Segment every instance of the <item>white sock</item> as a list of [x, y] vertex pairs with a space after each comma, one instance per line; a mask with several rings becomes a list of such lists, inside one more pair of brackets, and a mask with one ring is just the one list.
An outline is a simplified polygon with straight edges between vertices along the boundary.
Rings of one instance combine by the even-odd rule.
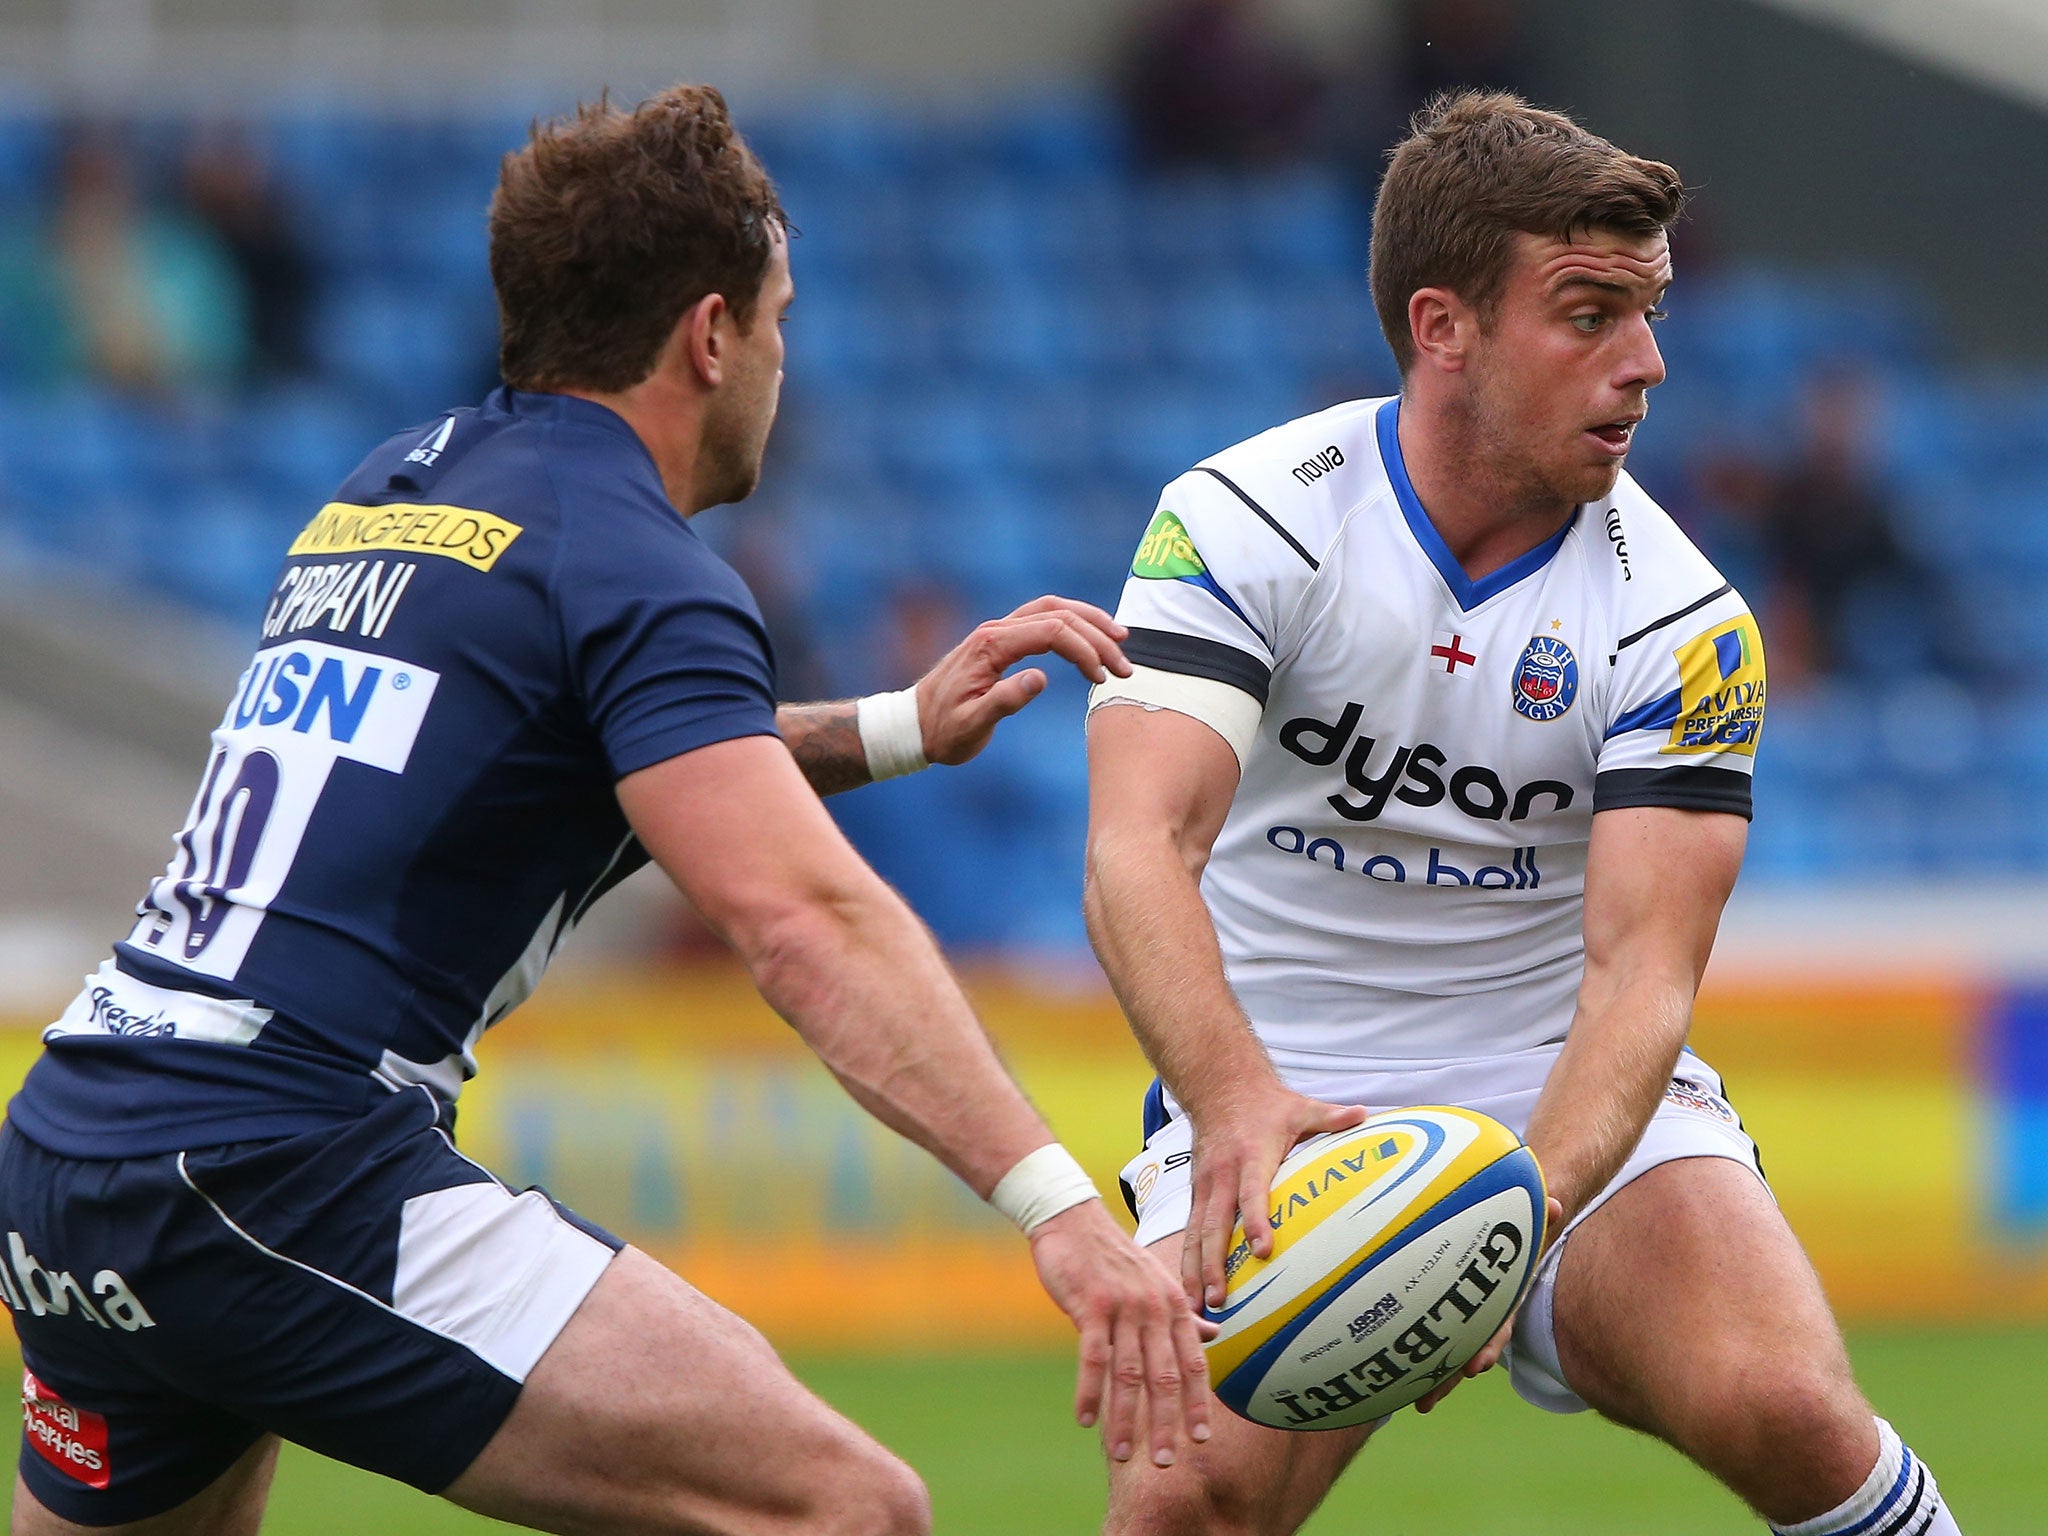
[[1960, 1536], [1959, 1528], [1942, 1500], [1932, 1474], [1902, 1442], [1888, 1422], [1876, 1419], [1880, 1442], [1878, 1460], [1859, 1490], [1834, 1510], [1795, 1525], [1770, 1527], [1781, 1536]]

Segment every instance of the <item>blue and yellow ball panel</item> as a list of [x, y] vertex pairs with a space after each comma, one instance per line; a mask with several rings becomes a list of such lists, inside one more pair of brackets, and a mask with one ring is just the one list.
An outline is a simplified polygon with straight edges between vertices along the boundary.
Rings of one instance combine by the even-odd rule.
[[1229, 1290], [1223, 1307], [1207, 1313], [1223, 1330], [1207, 1347], [1214, 1390], [1227, 1407], [1254, 1422], [1286, 1429], [1333, 1429], [1364, 1423], [1414, 1401], [1470, 1361], [1526, 1292], [1542, 1242], [1545, 1196], [1536, 1160], [1511, 1130], [1481, 1113], [1428, 1105], [1376, 1115], [1354, 1130], [1314, 1139], [1284, 1161], [1272, 1189], [1273, 1253], [1263, 1262], [1251, 1253], [1239, 1226], [1225, 1267]]

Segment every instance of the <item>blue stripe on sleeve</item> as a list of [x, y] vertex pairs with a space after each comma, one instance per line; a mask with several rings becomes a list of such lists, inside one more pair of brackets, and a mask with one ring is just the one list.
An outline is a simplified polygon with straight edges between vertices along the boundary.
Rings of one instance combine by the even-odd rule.
[[1643, 729], [1667, 729], [1675, 724], [1681, 712], [1682, 696], [1677, 688], [1668, 693], [1619, 717], [1606, 731], [1605, 740], [1630, 732]]

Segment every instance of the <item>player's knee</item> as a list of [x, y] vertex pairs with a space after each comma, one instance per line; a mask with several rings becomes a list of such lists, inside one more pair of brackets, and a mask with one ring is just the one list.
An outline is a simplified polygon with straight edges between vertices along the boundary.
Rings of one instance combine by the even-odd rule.
[[929, 1495], [919, 1476], [904, 1462], [876, 1446], [864, 1455], [856, 1472], [825, 1491], [818, 1505], [817, 1536], [931, 1536], [932, 1518]]
[[1814, 1477], [1845, 1478], [1852, 1488], [1869, 1469], [1874, 1428], [1871, 1413], [1851, 1381], [1837, 1380], [1830, 1373], [1775, 1361], [1729, 1375], [1703, 1395], [1701, 1432], [1720, 1442], [1730, 1459], [1756, 1466], [1799, 1467]]
[[1775, 1444], [1789, 1449], [1817, 1471], [1830, 1468], [1853, 1472], [1851, 1487], [1867, 1473], [1874, 1455], [1875, 1419], [1855, 1389], [1819, 1377], [1780, 1383], [1771, 1404], [1764, 1412], [1764, 1432]]
[[1254, 1488], [1250, 1482], [1223, 1475], [1204, 1476], [1185, 1464], [1169, 1473], [1141, 1472], [1141, 1485], [1125, 1490], [1127, 1496], [1115, 1499], [1104, 1536], [1284, 1536], [1284, 1528], [1274, 1523], [1278, 1503], [1270, 1487]]

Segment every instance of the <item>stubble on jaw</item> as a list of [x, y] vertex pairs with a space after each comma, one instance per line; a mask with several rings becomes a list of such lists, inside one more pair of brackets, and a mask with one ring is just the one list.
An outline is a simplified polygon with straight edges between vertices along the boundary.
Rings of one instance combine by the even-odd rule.
[[1573, 488], [1554, 485], [1546, 478], [1540, 462], [1533, 459], [1535, 444], [1525, 449], [1514, 429], [1521, 410], [1521, 402], [1504, 397], [1487, 359], [1479, 357], [1468, 374], [1468, 387], [1454, 398], [1449, 408], [1466, 476], [1504, 511], [1533, 516], [1550, 516], [1607, 493], [1618, 478], [1618, 468], [1606, 487], [1589, 497], [1578, 496]]
[[742, 502], [758, 488], [767, 446], [779, 404], [779, 398], [767, 405], [767, 422], [757, 426], [754, 417], [742, 407], [709, 419], [699, 450], [708, 506]]

